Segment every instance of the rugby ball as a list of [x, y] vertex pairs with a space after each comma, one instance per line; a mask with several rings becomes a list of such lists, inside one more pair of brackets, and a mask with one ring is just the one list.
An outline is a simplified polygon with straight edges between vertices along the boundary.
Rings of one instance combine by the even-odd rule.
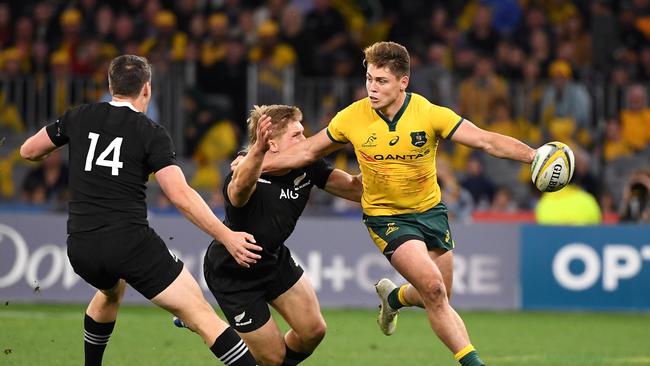
[[570, 182], [574, 172], [575, 164], [575, 160], [573, 152], [566, 144], [557, 141], [547, 143], [536, 150], [535, 156], [531, 165], [531, 175], [532, 181], [539, 190], [545, 192], [554, 192], [564, 187]]

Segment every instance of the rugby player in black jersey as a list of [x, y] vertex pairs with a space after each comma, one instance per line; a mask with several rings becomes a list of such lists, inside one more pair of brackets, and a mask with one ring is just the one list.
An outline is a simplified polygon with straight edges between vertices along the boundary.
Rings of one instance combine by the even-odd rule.
[[188, 186], [181, 170], [176, 164], [174, 147], [166, 130], [144, 115], [151, 98], [151, 67], [145, 58], [125, 54], [111, 61], [108, 75], [112, 102], [88, 104], [67, 110], [59, 119], [43, 128], [23, 144], [20, 151], [22, 158], [39, 161], [56, 149], [68, 144], [71, 199], [69, 203], [68, 235], [67, 244], [69, 258], [75, 272], [98, 290], [86, 310], [84, 322], [84, 343], [85, 365], [101, 365], [103, 354], [114, 327], [119, 307], [127, 283], [155, 304], [184, 319], [188, 327], [200, 335], [215, 355], [226, 365], [239, 366], [257, 365], [255, 361], [238, 334], [218, 317], [203, 295], [199, 286], [180, 260], [170, 253], [162, 239], [148, 226], [145, 189], [149, 174], [153, 173], [167, 197], [194, 224], [219, 241], [218, 246], [231, 256], [233, 265], [248, 267], [261, 258], [252, 235], [242, 232], [234, 232], [222, 224], [199, 195]]
[[[226, 225], [233, 230], [241, 230], [253, 234], [262, 248], [261, 258], [249, 268], [240, 267], [217, 240], [212, 242], [205, 256], [204, 269], [206, 281], [228, 320], [248, 345], [260, 365], [297, 365], [311, 354], [325, 335], [326, 327], [315, 292], [301, 267], [295, 263], [284, 243], [291, 234], [309, 199], [311, 189], [315, 186], [339, 197], [358, 202], [362, 194], [361, 178], [332, 167], [321, 159], [301, 169], [286, 170], [261, 175], [261, 169], [265, 156], [276, 154], [305, 139], [301, 111], [295, 106], [273, 105], [257, 107], [253, 110], [248, 121], [250, 147], [245, 157], [225, 180], [223, 191], [225, 199]], [[269, 304], [287, 321], [291, 328], [284, 336], [270, 315]], [[259, 120], [263, 114], [268, 117]]]

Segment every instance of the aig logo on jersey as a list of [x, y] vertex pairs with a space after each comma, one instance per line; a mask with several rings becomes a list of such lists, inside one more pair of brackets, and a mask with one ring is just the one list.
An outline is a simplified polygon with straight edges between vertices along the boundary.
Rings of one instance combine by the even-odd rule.
[[282, 199], [292, 199], [294, 200], [298, 198], [299, 196], [299, 194], [295, 191], [291, 189], [281, 189], [281, 192], [279, 198]]
[[421, 147], [425, 145], [427, 141], [426, 133], [423, 131], [418, 131], [416, 132], [411, 132], [410, 136], [411, 136], [412, 140], [411, 142], [414, 146], [419, 147]]

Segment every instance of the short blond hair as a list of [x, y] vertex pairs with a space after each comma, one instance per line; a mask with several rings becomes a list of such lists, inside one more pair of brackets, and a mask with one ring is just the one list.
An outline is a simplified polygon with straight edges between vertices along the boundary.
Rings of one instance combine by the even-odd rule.
[[258, 123], [262, 115], [270, 116], [273, 129], [273, 138], [281, 135], [285, 132], [289, 122], [302, 120], [302, 112], [298, 107], [286, 105], [263, 105], [259, 106], [255, 105], [251, 111], [248, 120], [247, 118], [249, 148], [257, 141], [257, 131]]
[[407, 76], [410, 74], [410, 57], [406, 48], [400, 44], [393, 42], [385, 42], [377, 42], [364, 49], [364, 53], [365, 57], [364, 62], [365, 66], [372, 64], [379, 68], [387, 67], [392, 73], [398, 77]]

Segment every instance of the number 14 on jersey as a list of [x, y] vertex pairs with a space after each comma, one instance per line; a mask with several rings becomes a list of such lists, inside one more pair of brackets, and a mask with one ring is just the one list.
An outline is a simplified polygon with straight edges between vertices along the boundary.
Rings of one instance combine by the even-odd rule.
[[[123, 167], [123, 162], [119, 161], [121, 147], [123, 139], [122, 137], [116, 137], [99, 156], [95, 162], [96, 165], [100, 166], [111, 167], [111, 175], [115, 176], [119, 175], [119, 169]], [[85, 171], [92, 171], [93, 160], [98, 140], [100, 135], [92, 132], [91, 131], [87, 137], [91, 140], [85, 163]], [[113, 153], [111, 160], [107, 160], [108, 155]]]

